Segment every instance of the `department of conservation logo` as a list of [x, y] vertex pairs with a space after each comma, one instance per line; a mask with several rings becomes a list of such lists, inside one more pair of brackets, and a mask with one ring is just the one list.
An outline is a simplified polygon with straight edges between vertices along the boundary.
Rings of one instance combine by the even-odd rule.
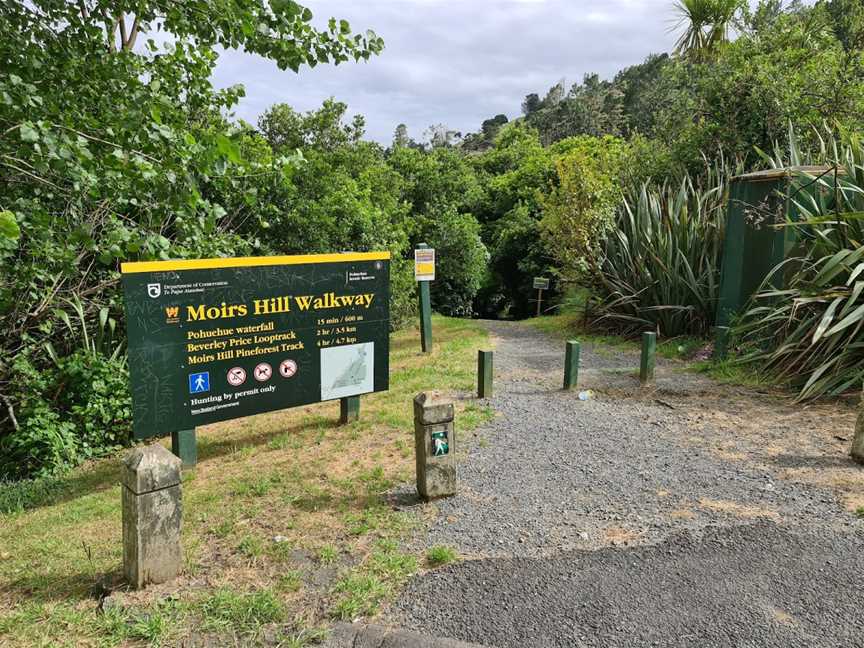
[[151, 284], [147, 284], [147, 292], [148, 296], [155, 299], [161, 296], [161, 284], [157, 283], [153, 283]]
[[171, 324], [179, 323], [179, 307], [175, 306], [171, 306], [169, 307], [165, 307], [166, 319], [166, 323]]

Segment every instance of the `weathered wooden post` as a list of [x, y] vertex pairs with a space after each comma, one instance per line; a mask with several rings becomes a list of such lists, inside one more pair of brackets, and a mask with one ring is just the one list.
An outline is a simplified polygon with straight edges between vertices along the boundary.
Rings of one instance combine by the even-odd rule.
[[485, 398], [491, 398], [493, 394], [493, 351], [488, 351], [478, 350], [478, 380], [477, 397], [482, 399]]
[[540, 277], [535, 277], [533, 280], [533, 286], [537, 291], [537, 302], [536, 317], [540, 317], [542, 313], [542, 307], [543, 291], [549, 289], [550, 282], [548, 278]]
[[417, 484], [418, 493], [426, 500], [455, 495], [457, 491], [457, 470], [455, 454], [454, 410], [453, 402], [442, 398], [437, 392], [423, 392], [414, 398], [415, 444]]
[[182, 569], [181, 527], [182, 519], [181, 490], [181, 460], [161, 445], [156, 444], [134, 450], [124, 459], [122, 475], [122, 513], [124, 574], [130, 585], [135, 588], [168, 581], [176, 577]]
[[642, 384], [653, 383], [655, 370], [656, 341], [656, 333], [652, 332], [644, 332], [642, 338], [642, 343], [640, 369], [640, 381]]
[[578, 382], [578, 373], [580, 360], [581, 348], [580, 342], [572, 340], [566, 343], [564, 378], [564, 382], [563, 389], [569, 390], [575, 387]]

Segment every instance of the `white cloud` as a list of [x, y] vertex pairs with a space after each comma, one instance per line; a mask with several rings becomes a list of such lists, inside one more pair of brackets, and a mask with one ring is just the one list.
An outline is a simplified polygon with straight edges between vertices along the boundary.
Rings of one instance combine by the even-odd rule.
[[484, 119], [499, 113], [517, 116], [524, 96], [533, 91], [541, 94], [563, 77], [569, 85], [593, 71], [607, 78], [623, 67], [640, 62], [650, 53], [670, 50], [675, 38], [667, 32], [672, 0], [462, 0], [370, 0], [363, 2], [340, 0], [306, 1], [316, 16], [313, 22], [322, 26], [330, 16], [349, 19], [355, 32], [371, 28], [385, 39], [385, 52], [365, 63], [302, 69], [299, 74], [281, 71], [271, 62], [239, 52], [223, 52], [215, 73], [215, 83], [221, 87], [242, 83], [248, 93], [236, 111], [237, 115], [253, 123], [268, 106], [283, 101], [300, 110], [315, 109], [329, 95], [346, 102], [352, 112], [366, 115], [369, 137], [387, 144], [397, 123], [404, 122], [416, 138], [432, 123], [442, 123], [462, 132], [477, 130]]

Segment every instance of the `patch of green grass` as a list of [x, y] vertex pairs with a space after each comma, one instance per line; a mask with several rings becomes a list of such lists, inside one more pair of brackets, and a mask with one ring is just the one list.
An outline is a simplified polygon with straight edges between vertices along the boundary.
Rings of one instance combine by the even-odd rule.
[[331, 610], [331, 616], [344, 620], [351, 620], [361, 616], [371, 616], [377, 613], [382, 602], [418, 568], [415, 556], [398, 551], [398, 543], [392, 540], [383, 540], [378, 542], [375, 549], [368, 560], [340, 580], [333, 588], [338, 600]]
[[318, 550], [318, 559], [323, 564], [331, 564], [335, 562], [339, 553], [337, 548], [332, 545], [325, 545]]
[[459, 425], [461, 429], [472, 429], [478, 427], [494, 418], [494, 409], [488, 406], [483, 406], [470, 402], [458, 416]]
[[232, 494], [236, 496], [245, 497], [263, 497], [270, 491], [275, 481], [278, 481], [269, 476], [259, 477], [251, 479], [246, 479], [238, 480], [234, 485], [232, 489]]
[[283, 563], [291, 561], [291, 555], [294, 550], [294, 545], [289, 541], [284, 541], [280, 542], [274, 542], [269, 549], [269, 554], [276, 562]]
[[740, 385], [756, 388], [765, 388], [771, 385], [770, 380], [751, 367], [742, 365], [730, 358], [719, 362], [710, 360], [694, 363], [689, 366], [691, 370], [704, 374], [721, 383]]
[[305, 629], [284, 638], [280, 643], [281, 648], [304, 648], [308, 646], [318, 645], [327, 639], [329, 635], [329, 631], [325, 628], [313, 628], [309, 629]]
[[172, 637], [184, 615], [183, 607], [175, 600], [166, 598], [145, 611], [120, 608], [110, 608], [95, 616], [91, 623], [92, 629], [109, 639], [110, 643], [121, 643], [127, 641], [143, 642], [152, 647], [161, 646]]
[[434, 568], [455, 562], [459, 558], [456, 550], [448, 546], [440, 545], [429, 548], [426, 554], [426, 559], [427, 565]]
[[276, 589], [281, 592], [291, 593], [299, 591], [303, 584], [300, 572], [295, 570], [291, 570], [281, 575], [278, 580], [276, 585]]
[[855, 516], [859, 518], [864, 519], [864, 506], [862, 506], [857, 508], [855, 512]]
[[278, 598], [268, 588], [248, 593], [237, 592], [228, 588], [221, 588], [201, 602], [199, 608], [202, 618], [202, 627], [206, 630], [219, 632], [229, 630], [245, 633], [254, 633], [264, 624], [276, 622], [284, 617], [284, 609]]
[[260, 538], [253, 536], [245, 536], [239, 543], [237, 548], [238, 552], [246, 558], [253, 560], [262, 556], [264, 552], [264, 544]]
[[369, 574], [355, 574], [348, 576], [339, 581], [334, 588], [334, 593], [342, 596], [332, 609], [332, 616], [342, 620], [352, 620], [358, 617], [374, 615], [389, 592], [387, 586], [376, 576]]
[[10, 482], [0, 480], [0, 514], [16, 514], [26, 510], [53, 503], [64, 489], [64, 480], [60, 477], [46, 477], [34, 479]]

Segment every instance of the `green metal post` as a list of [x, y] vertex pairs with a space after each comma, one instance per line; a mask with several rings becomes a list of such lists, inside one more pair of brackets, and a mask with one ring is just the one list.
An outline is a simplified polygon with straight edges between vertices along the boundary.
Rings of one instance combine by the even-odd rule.
[[431, 353], [432, 347], [431, 301], [429, 281], [420, 281], [419, 286], [420, 322], [421, 332], [421, 345], [423, 353]]
[[493, 394], [493, 352], [478, 350], [478, 398], [490, 398]]
[[197, 454], [196, 431], [194, 428], [185, 430], [175, 431], [171, 433], [172, 453], [181, 459], [183, 467], [194, 467], [197, 463]]
[[641, 360], [640, 367], [640, 382], [644, 384], [654, 381], [656, 346], [656, 333], [652, 332], [644, 332], [642, 338]]
[[360, 412], [360, 396], [352, 396], [340, 399], [340, 417], [339, 421], [341, 425], [349, 424], [358, 420]]
[[[431, 312], [431, 298], [429, 281], [418, 281], [420, 317], [421, 339], [421, 345], [423, 353], [430, 353], [432, 350], [432, 335]], [[419, 243], [417, 249], [426, 249], [430, 247], [424, 243]]]
[[714, 354], [714, 359], [719, 361], [726, 358], [728, 351], [728, 345], [730, 328], [726, 326], [717, 326], [714, 330], [715, 335]]
[[579, 341], [567, 341], [566, 346], [564, 376], [564, 389], [569, 390], [575, 387], [578, 381], [578, 373], [580, 360], [581, 346]]

